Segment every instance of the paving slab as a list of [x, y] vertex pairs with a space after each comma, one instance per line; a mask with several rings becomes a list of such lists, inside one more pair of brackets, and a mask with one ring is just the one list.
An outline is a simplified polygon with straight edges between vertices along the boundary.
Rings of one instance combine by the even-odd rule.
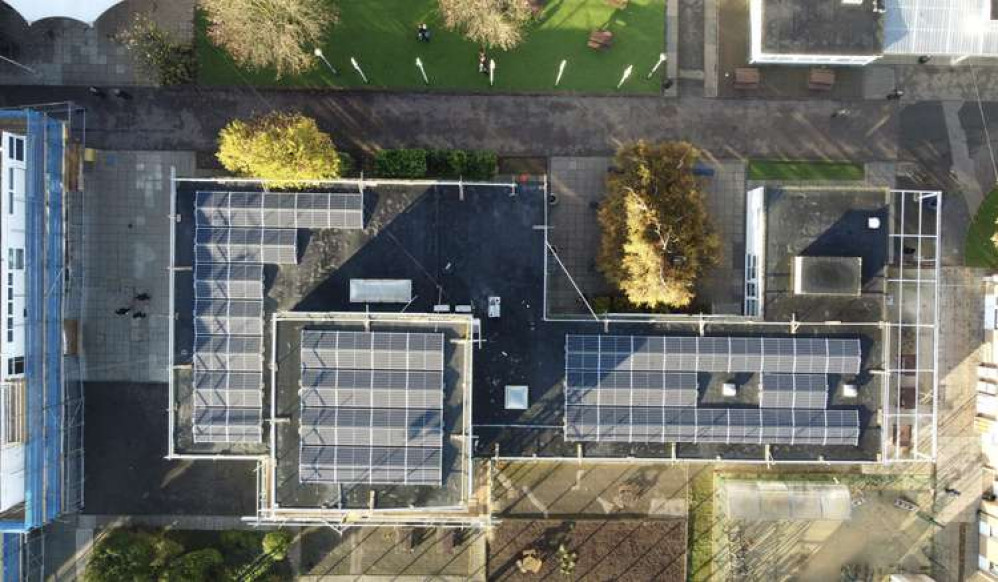
[[[86, 165], [84, 177], [86, 183], [81, 235], [72, 238], [83, 239], [83, 300], [81, 353], [84, 379], [90, 381], [166, 382], [168, 377], [168, 329], [170, 309], [168, 303], [170, 168], [175, 166], [180, 175], [190, 175], [194, 168], [194, 155], [190, 153], [144, 152], [100, 152], [95, 162]], [[138, 301], [133, 298], [142, 293], [151, 295], [150, 301]], [[115, 310], [129, 308], [129, 313], [118, 315]]]

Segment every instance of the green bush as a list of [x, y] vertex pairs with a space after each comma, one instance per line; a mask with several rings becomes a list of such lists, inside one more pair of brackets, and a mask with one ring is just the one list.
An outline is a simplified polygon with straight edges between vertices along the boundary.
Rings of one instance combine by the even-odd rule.
[[219, 579], [221, 574], [224, 561], [222, 554], [214, 548], [206, 548], [185, 554], [175, 559], [167, 566], [159, 577], [160, 582], [205, 582]]
[[602, 295], [593, 297], [589, 300], [592, 308], [597, 314], [604, 314], [609, 313], [612, 307], [612, 297]]
[[183, 552], [183, 548], [180, 544], [161, 535], [155, 535], [147, 532], [122, 529], [114, 529], [99, 539], [90, 555], [84, 577], [86, 582], [113, 582], [147, 580], [155, 578], [157, 573], [174, 558]]
[[427, 151], [422, 149], [397, 149], [393, 150], [382, 150], [377, 153], [375, 160], [375, 170], [378, 177], [385, 178], [415, 179], [424, 178], [427, 173]]
[[288, 549], [293, 539], [289, 532], [282, 530], [267, 532], [262, 541], [262, 548], [265, 554], [269, 556], [275, 561], [283, 561], [286, 557]]
[[354, 175], [357, 166], [354, 157], [348, 153], [339, 150], [337, 153], [339, 160], [339, 175], [342, 177]]
[[255, 531], [241, 530], [227, 530], [220, 533], [220, 544], [226, 555], [231, 556], [251, 556], [260, 551], [261, 543], [261, 537], [259, 533]]
[[464, 180], [490, 180], [496, 175], [498, 168], [498, 158], [495, 152], [489, 151], [469, 151], [464, 169], [463, 176]]
[[464, 173], [467, 161], [467, 153], [463, 150], [432, 150], [428, 153], [427, 162], [428, 175], [437, 178], [448, 178], [455, 179], [461, 177]]

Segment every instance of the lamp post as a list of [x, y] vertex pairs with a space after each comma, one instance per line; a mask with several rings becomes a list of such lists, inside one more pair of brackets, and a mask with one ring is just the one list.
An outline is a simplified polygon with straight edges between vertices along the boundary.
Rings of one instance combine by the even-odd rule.
[[338, 70], [334, 67], [331, 64], [326, 58], [321, 48], [317, 47], [313, 51], [315, 56], [324, 62], [334, 76], [338, 76], [339, 74]]
[[430, 84], [423, 64], [420, 58], [418, 56], [415, 61], [416, 66], [419, 68], [425, 84], [428, 85]]
[[565, 68], [567, 64], [567, 60], [563, 59], [560, 64], [556, 78], [555, 87], [559, 87]]
[[651, 69], [647, 75], [647, 79], [651, 79], [657, 70], [661, 65], [663, 63], [668, 59], [665, 53], [660, 53], [659, 58], [655, 65]]
[[353, 67], [361, 76], [365, 84], [370, 84], [367, 78], [356, 59], [353, 57], [351, 57], [350, 60]]
[[627, 79], [629, 78], [633, 70], [633, 65], [629, 65], [624, 71], [620, 80], [617, 86], [618, 91]]

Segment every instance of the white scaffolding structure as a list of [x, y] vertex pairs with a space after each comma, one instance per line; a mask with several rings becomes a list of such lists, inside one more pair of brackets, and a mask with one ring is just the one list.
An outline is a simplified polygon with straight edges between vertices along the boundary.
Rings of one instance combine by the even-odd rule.
[[887, 280], [888, 311], [892, 317], [885, 324], [883, 395], [881, 403], [882, 439], [882, 459], [884, 463], [907, 461], [932, 461], [937, 455], [938, 375], [938, 287], [940, 276], [941, 193], [937, 191], [900, 191], [893, 191], [896, 212], [893, 218], [889, 252], [891, 275]]

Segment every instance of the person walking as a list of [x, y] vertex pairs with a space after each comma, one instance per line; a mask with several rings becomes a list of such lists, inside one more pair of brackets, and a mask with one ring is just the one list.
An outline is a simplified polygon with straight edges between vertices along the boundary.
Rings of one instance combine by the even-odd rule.
[[115, 314], [118, 315], [124, 315], [131, 311], [131, 307], [130, 306], [126, 306], [115, 310]]
[[139, 319], [146, 318], [146, 314], [145, 313], [140, 311], [137, 311], [132, 315], [133, 319]]
[[149, 301], [151, 298], [149, 294], [145, 292], [136, 295], [134, 298], [137, 301]]
[[417, 31], [417, 35], [418, 41], [423, 42], [430, 42], [430, 32], [427, 25], [425, 23], [421, 23], [418, 27]]

